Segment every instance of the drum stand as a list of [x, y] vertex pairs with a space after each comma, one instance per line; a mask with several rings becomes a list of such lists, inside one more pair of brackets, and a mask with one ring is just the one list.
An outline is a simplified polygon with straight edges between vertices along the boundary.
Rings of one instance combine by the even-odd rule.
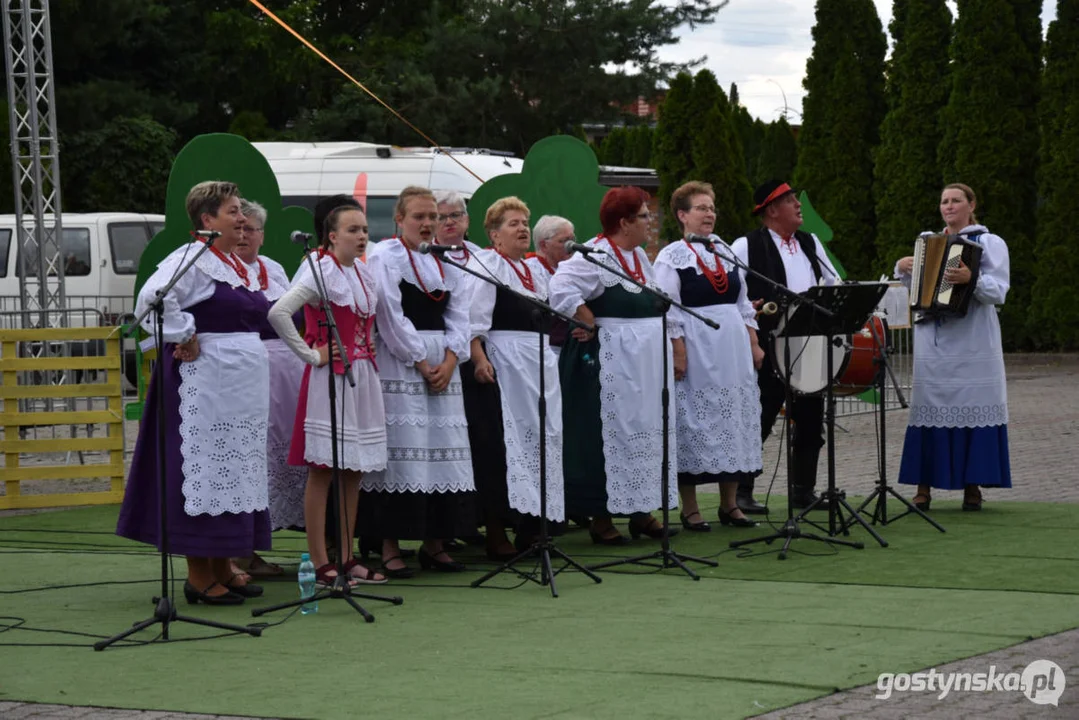
[[[876, 500], [876, 504], [870, 516], [873, 524], [879, 523], [884, 526], [913, 513], [932, 525], [942, 533], [947, 531], [940, 524], [894, 490], [888, 483], [886, 460], [887, 453], [886, 440], [886, 414], [885, 393], [886, 389], [885, 376], [889, 379], [901, 406], [905, 409], [909, 406], [887, 358], [888, 348], [884, 337], [878, 337], [876, 326], [870, 322], [870, 327], [876, 346], [880, 352], [877, 362], [876, 386], [879, 396], [879, 424], [880, 428], [878, 465], [879, 471], [877, 486], [858, 508], [857, 513], [865, 513], [868, 506]], [[887, 501], [889, 493], [905, 505], [907, 509], [889, 520], [887, 509]], [[849, 527], [850, 521], [845, 524]]]
[[[537, 334], [539, 353], [539, 395], [537, 404], [539, 435], [539, 459], [540, 531], [535, 541], [525, 550], [469, 584], [472, 588], [479, 587], [494, 577], [504, 572], [512, 572], [525, 579], [550, 588], [552, 597], [557, 598], [558, 594], [555, 582], [555, 575], [568, 567], [572, 567], [586, 575], [597, 584], [603, 580], [556, 546], [549, 533], [547, 513], [547, 458], [546, 453], [547, 431], [547, 416], [545, 359], [547, 346], [545, 327], [553, 317], [558, 317], [567, 321], [571, 327], [581, 327], [591, 332], [593, 328], [554, 310], [546, 303], [535, 297], [519, 292], [492, 275], [481, 273], [442, 255], [442, 262], [474, 276], [488, 283], [525, 301], [532, 305], [539, 321], [540, 330]], [[517, 568], [518, 563], [526, 562], [535, 558], [539, 563], [539, 578], [534, 572], [523, 572]], [[552, 555], [566, 562], [566, 566], [557, 571], [552, 568]]]

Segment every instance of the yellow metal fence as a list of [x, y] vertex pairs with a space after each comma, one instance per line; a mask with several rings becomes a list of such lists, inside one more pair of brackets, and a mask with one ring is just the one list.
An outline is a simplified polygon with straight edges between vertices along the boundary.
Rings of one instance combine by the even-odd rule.
[[[3, 430], [0, 448], [5, 460], [0, 475], [6, 494], [0, 497], [0, 509], [31, 508], [118, 503], [123, 497], [124, 463], [124, 441], [120, 330], [115, 327], [0, 329], [0, 426]], [[19, 344], [68, 344], [88, 341], [95, 343], [102, 351], [96, 355], [48, 357], [20, 357]], [[108, 479], [108, 490], [72, 490], [71, 483], [56, 483], [64, 492], [24, 492], [23, 483], [46, 481], [72, 481], [82, 479]], [[65, 371], [65, 378], [78, 377], [74, 384], [55, 384], [30, 381], [20, 384], [20, 376]], [[64, 426], [72, 430], [71, 437], [38, 438], [38, 431], [44, 426]], [[82, 463], [84, 453], [107, 456], [107, 462]], [[55, 456], [60, 453], [69, 461], [75, 452], [81, 462], [56, 464]], [[103, 382], [84, 382], [88, 371], [105, 378]], [[95, 428], [104, 425], [104, 434], [95, 433]], [[85, 428], [85, 437], [78, 436], [77, 429]]]

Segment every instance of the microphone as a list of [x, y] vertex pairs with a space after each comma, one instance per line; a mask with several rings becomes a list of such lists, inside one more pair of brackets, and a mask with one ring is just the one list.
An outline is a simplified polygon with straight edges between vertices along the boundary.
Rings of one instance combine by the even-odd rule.
[[197, 230], [192, 232], [196, 237], [204, 238], [210, 240], [216, 239], [216, 238], [221, 236], [221, 232], [217, 231], [207, 230]]
[[592, 247], [569, 240], [564, 243], [564, 248], [567, 254], [579, 253], [585, 255], [592, 254], [607, 255], [602, 249]]
[[309, 242], [315, 238], [311, 233], [306, 233], [298, 230], [292, 232], [290, 236], [290, 241], [293, 243], [303, 245], [306, 247]]
[[708, 236], [700, 235], [691, 233], [686, 236], [685, 240], [690, 243], [702, 244], [711, 247], [713, 244], [713, 240]]
[[422, 254], [428, 254], [443, 255], [450, 252], [456, 252], [465, 250], [464, 246], [450, 245], [440, 245], [423, 242], [425, 243], [420, 243], [417, 249]]

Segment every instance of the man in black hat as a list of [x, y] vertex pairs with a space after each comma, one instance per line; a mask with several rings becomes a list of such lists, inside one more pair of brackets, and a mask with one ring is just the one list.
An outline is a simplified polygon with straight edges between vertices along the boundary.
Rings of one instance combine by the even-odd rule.
[[[802, 223], [801, 205], [792, 188], [786, 182], [770, 181], [755, 189], [753, 214], [760, 218], [762, 227], [735, 241], [731, 246], [740, 259], [754, 270], [795, 292], [801, 293], [815, 285], [839, 282], [839, 277], [829, 260], [820, 241], [812, 234], [799, 230]], [[786, 416], [794, 422], [793, 450], [794, 460], [791, 480], [794, 506], [803, 509], [816, 500], [815, 487], [819, 454], [823, 443], [823, 399], [818, 396], [796, 395]], [[773, 366], [771, 354], [767, 354], [758, 375], [762, 413], [761, 417], [762, 441], [766, 440], [785, 400], [785, 386]], [[779, 292], [762, 280], [742, 271], [750, 300], [779, 301]], [[740, 484], [737, 493], [738, 506], [746, 513], [767, 514], [767, 507], [753, 499], [753, 483], [751, 479]], [[770, 347], [778, 319], [773, 316], [762, 315], [758, 318], [760, 343], [763, 348]], [[827, 504], [817, 506], [827, 510]]]

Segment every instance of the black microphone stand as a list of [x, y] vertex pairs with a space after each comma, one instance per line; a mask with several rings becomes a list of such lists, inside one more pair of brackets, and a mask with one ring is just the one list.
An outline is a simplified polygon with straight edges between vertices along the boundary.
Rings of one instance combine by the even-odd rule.
[[[718, 563], [708, 559], [678, 553], [672, 549], [669, 532], [670, 490], [669, 402], [670, 398], [668, 373], [669, 375], [667, 313], [671, 306], [677, 307], [687, 314], [701, 321], [713, 329], [719, 329], [718, 323], [675, 301], [663, 292], [640, 281], [595, 259], [588, 253], [581, 253], [586, 261], [633, 284], [652, 296], [657, 302], [662, 331], [662, 341], [661, 346], [663, 383], [661, 393], [662, 442], [661, 463], [661, 493], [662, 533], [661, 548], [654, 552], [602, 563], [591, 566], [593, 570], [627, 564], [636, 564], [663, 569], [678, 567], [696, 581], [701, 578], [686, 565], [685, 561], [697, 562], [712, 567], [717, 567]], [[659, 561], [658, 565], [652, 561]]]
[[151, 598], [156, 610], [151, 617], [137, 622], [130, 628], [110, 638], [94, 643], [94, 651], [100, 651], [129, 636], [157, 623], [161, 624], [161, 640], [169, 641], [170, 623], [183, 622], [257, 636], [261, 636], [261, 628], [229, 624], [181, 615], [177, 612], [174, 600], [169, 593], [169, 541], [167, 523], [168, 509], [165, 464], [165, 427], [164, 318], [164, 298], [173, 287], [211, 246], [218, 233], [209, 235], [192, 259], [177, 271], [166, 285], [155, 293], [155, 297], [141, 315], [136, 318], [123, 333], [127, 338], [133, 336], [149, 314], [154, 312], [154, 337], [157, 357], [154, 366], [154, 382], [158, 396], [156, 445], [157, 449], [158, 503], [160, 530], [160, 573], [161, 589], [160, 596]]
[[[547, 486], [546, 427], [547, 409], [545, 391], [545, 331], [552, 319], [557, 317], [591, 332], [593, 328], [557, 311], [539, 299], [515, 290], [493, 276], [480, 273], [443, 255], [442, 259], [444, 263], [470, 274], [525, 301], [533, 307], [539, 321], [539, 329], [537, 333], [539, 350], [539, 388], [538, 409], [539, 431], [539, 465], [540, 529], [539, 536], [527, 549], [471, 583], [471, 587], [478, 587], [505, 571], [513, 572], [526, 579], [541, 585], [549, 585], [552, 597], [559, 597], [554, 579], [556, 574], [552, 567], [551, 556], [555, 555], [599, 584], [602, 579], [558, 548], [549, 534], [547, 512]], [[535, 572], [525, 573], [515, 566], [536, 557], [540, 564], [540, 578], [536, 577]]]
[[[736, 548], [760, 542], [769, 544], [778, 539], [783, 539], [784, 543], [777, 558], [784, 561], [794, 539], [801, 539], [842, 545], [860, 549], [864, 547], [863, 543], [840, 540], [833, 537], [822, 537], [802, 530], [798, 522], [803, 516], [795, 516], [793, 504], [793, 428], [789, 418], [784, 418], [787, 476], [787, 520], [774, 533], [761, 537], [730, 542], [729, 547]], [[820, 317], [833, 318], [834, 313], [808, 298], [771, 279], [742, 262], [733, 251], [728, 254], [719, 255], [712, 244], [708, 243], [712, 252], [769, 285], [779, 296], [783, 316], [788, 317], [787, 307], [803, 305], [808, 306]], [[784, 332], [784, 377], [785, 405], [789, 412], [793, 405], [794, 396], [791, 381], [791, 364], [790, 335]], [[832, 374], [830, 348], [828, 374]]]
[[[898, 493], [889, 485], [886, 464], [886, 413], [885, 394], [886, 390], [885, 375], [889, 379], [901, 406], [905, 409], [909, 406], [887, 357], [888, 349], [885, 337], [879, 336], [876, 325], [870, 322], [870, 329], [880, 356], [875, 360], [877, 364], [876, 385], [878, 390], [880, 435], [878, 464], [879, 474], [877, 486], [858, 508], [856, 512], [865, 513], [865, 508], [876, 499], [876, 504], [870, 516], [873, 524], [879, 523], [885, 526], [912, 513], [916, 514], [942, 532], [947, 532], [940, 524]], [[889, 520], [886, 504], [889, 493], [905, 505], [907, 509]], [[854, 521], [849, 519], [845, 524], [848, 528]]]
[[[345, 549], [351, 547], [352, 539], [350, 530], [352, 526], [345, 512], [344, 488], [340, 481], [340, 470], [337, 407], [337, 383], [332, 351], [328, 363], [328, 398], [330, 406], [331, 456], [331, 479], [330, 490], [332, 512], [337, 519], [339, 535], [339, 549], [336, 555], [336, 577], [332, 585], [316, 592], [312, 597], [298, 599], [252, 610], [252, 616], [256, 617], [282, 609], [313, 603], [325, 598], [343, 599], [369, 623], [374, 622], [375, 617], [353, 599], [357, 597], [400, 605], [404, 602], [400, 596], [386, 596], [357, 592], [350, 584], [351, 579], [344, 569]], [[316, 266], [307, 245], [308, 237], [300, 237], [304, 247], [304, 254], [311, 271], [319, 296], [320, 305], [324, 318], [318, 323], [329, 330], [330, 347], [336, 344], [344, 375], [351, 387], [355, 387], [355, 380], [351, 374], [352, 363], [341, 340], [321, 272], [321, 266]]]

